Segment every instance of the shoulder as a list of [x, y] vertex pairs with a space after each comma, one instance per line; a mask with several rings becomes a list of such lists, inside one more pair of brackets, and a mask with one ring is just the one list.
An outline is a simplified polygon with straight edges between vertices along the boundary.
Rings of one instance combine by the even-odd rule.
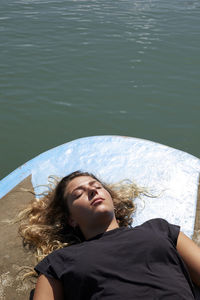
[[79, 243], [81, 244], [76, 244], [67, 246], [59, 249], [55, 250], [46, 256], [39, 264], [48, 264], [52, 262], [58, 262], [62, 263], [62, 261], [73, 261], [80, 252], [82, 247], [84, 247], [84, 243]]
[[162, 218], [152, 218], [154, 219], [150, 219], [141, 224], [134, 227], [132, 228], [144, 229], [148, 228], [152, 228], [152, 229], [154, 228], [161, 227], [165, 226], [164, 227], [168, 226], [168, 221]]
[[168, 221], [162, 218], [154, 218], [149, 220], [148, 220], [141, 225], [142, 226], [147, 226], [152, 227], [156, 226], [154, 227], [160, 226], [164, 227], [168, 226], [169, 222], [168, 224]]
[[151, 219], [145, 222], [139, 226], [142, 230], [145, 230], [153, 232], [154, 234], [158, 234], [166, 237], [167, 238], [171, 239], [176, 246], [177, 242], [177, 239], [180, 232], [180, 226], [178, 225], [172, 224], [170, 223], [166, 220], [162, 218], [154, 218], [156, 219]]
[[66, 258], [66, 257], [71, 258], [76, 256], [76, 254], [80, 252], [83, 247], [84, 249], [85, 243], [83, 242], [80, 243], [71, 245], [55, 250], [47, 256], [48, 259], [61, 258], [67, 259]]
[[67, 266], [69, 271], [73, 266], [77, 262], [79, 258], [80, 248], [82, 247], [82, 243], [74, 245], [73, 245], [62, 248], [54, 251], [48, 255], [34, 267], [35, 271], [39, 274], [43, 274], [48, 277], [58, 279], [61, 277], [62, 273], [63, 266]]
[[170, 226], [177, 226], [179, 225], [175, 225], [170, 223], [165, 219], [161, 218], [152, 218], [154, 219], [150, 219], [144, 222], [144, 223], [138, 226], [146, 227], [150, 227], [154, 228], [152, 227], [158, 228], [156, 227], [164, 228], [168, 228]]

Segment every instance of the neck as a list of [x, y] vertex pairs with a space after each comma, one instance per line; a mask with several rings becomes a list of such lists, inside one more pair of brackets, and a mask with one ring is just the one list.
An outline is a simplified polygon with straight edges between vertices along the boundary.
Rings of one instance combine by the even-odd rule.
[[111, 223], [107, 224], [99, 224], [98, 226], [94, 227], [90, 227], [90, 229], [88, 230], [84, 230], [83, 234], [86, 240], [87, 240], [94, 237], [95, 236], [102, 233], [118, 228], [119, 226], [116, 219], [114, 218]]

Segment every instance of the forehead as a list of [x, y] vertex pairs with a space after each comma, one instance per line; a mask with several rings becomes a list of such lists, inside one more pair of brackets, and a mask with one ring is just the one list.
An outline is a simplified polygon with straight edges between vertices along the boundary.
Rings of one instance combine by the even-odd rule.
[[88, 185], [89, 184], [94, 182], [98, 182], [97, 180], [92, 177], [88, 176], [79, 176], [71, 180], [68, 184], [66, 188], [66, 192], [68, 193], [72, 192], [72, 191], [80, 186]]

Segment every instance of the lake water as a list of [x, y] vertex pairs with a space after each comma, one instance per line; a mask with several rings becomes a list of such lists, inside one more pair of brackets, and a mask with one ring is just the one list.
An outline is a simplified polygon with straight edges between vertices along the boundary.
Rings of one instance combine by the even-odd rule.
[[124, 135], [147, 139], [180, 149], [200, 158], [200, 140], [199, 136], [200, 116], [200, 2], [191, 0], [89, 0], [66, 1], [62, 0], [1, 0], [0, 7], [0, 77], [0, 178], [2, 178], [26, 161], [51, 148], [80, 137], [96, 135]]

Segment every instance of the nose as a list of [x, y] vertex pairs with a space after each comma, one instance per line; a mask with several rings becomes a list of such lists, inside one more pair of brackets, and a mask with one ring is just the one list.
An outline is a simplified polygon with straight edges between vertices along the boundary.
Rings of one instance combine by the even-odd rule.
[[90, 187], [88, 191], [88, 196], [90, 201], [92, 198], [95, 198], [93, 197], [97, 194], [97, 190], [93, 187]]

